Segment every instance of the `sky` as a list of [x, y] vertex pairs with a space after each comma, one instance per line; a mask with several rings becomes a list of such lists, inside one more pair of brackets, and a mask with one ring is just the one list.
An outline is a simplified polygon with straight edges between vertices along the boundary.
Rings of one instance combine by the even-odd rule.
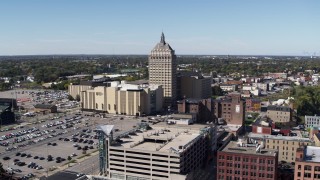
[[152, 49], [160, 40], [161, 32], [165, 34], [166, 40], [175, 51], [177, 55], [273, 55], [320, 55], [320, 0], [159, 0], [53, 0], [2, 0], [0, 4], [0, 55], [35, 55], [58, 54], [149, 54]]

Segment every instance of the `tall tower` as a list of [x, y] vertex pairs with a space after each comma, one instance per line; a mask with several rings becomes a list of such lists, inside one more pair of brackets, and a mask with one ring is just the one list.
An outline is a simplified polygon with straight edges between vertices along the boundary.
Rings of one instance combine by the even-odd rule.
[[171, 106], [175, 104], [177, 91], [177, 77], [176, 73], [177, 67], [175, 51], [171, 48], [169, 44], [165, 42], [165, 37], [163, 33], [162, 33], [160, 42], [154, 47], [149, 56], [149, 84], [155, 84], [162, 85], [164, 94], [164, 103], [165, 107]]

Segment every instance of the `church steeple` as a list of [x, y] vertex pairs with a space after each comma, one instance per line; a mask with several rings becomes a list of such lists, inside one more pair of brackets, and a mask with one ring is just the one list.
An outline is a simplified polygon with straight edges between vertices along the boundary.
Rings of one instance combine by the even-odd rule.
[[165, 37], [163, 31], [162, 33], [160, 43], [165, 44]]

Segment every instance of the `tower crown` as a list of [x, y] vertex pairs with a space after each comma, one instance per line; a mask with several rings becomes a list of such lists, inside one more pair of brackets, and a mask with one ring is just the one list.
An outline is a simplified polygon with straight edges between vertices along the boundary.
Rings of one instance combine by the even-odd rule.
[[160, 43], [165, 44], [165, 37], [163, 32], [162, 31]]

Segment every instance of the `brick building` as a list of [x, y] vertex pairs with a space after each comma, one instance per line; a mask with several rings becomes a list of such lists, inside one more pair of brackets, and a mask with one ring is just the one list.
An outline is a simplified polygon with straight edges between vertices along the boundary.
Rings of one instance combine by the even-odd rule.
[[296, 155], [295, 165], [294, 178], [296, 180], [302, 180], [306, 179], [311, 180], [316, 179], [320, 179], [320, 147], [310, 146], [306, 146], [305, 148], [301, 148], [297, 150]]
[[272, 133], [272, 129], [276, 128], [275, 127], [275, 125], [276, 124], [272, 123], [272, 121], [265, 118], [258, 118], [252, 125], [252, 132], [255, 133], [262, 134], [266, 134], [271, 135]]
[[217, 157], [217, 180], [248, 180], [259, 179], [264, 180], [273, 179], [277, 179], [278, 154], [277, 150], [264, 149], [261, 145], [255, 144], [246, 144], [239, 142], [232, 141], [224, 147], [222, 147], [218, 150]]
[[221, 118], [223, 118], [226, 122], [228, 124], [242, 125], [244, 124], [245, 116], [245, 101], [241, 99], [241, 95], [238, 93], [233, 93], [228, 96], [222, 99], [214, 100], [214, 115], [216, 119]]
[[178, 112], [181, 113], [189, 113], [196, 114], [198, 123], [199, 122], [205, 122], [210, 121], [210, 122], [214, 120], [213, 109], [213, 101], [211, 98], [205, 99], [194, 99], [188, 98], [190, 99], [185, 99], [177, 102], [178, 106]]
[[246, 100], [246, 111], [249, 112], [260, 112], [261, 110], [261, 101], [260, 99], [248, 98]]

